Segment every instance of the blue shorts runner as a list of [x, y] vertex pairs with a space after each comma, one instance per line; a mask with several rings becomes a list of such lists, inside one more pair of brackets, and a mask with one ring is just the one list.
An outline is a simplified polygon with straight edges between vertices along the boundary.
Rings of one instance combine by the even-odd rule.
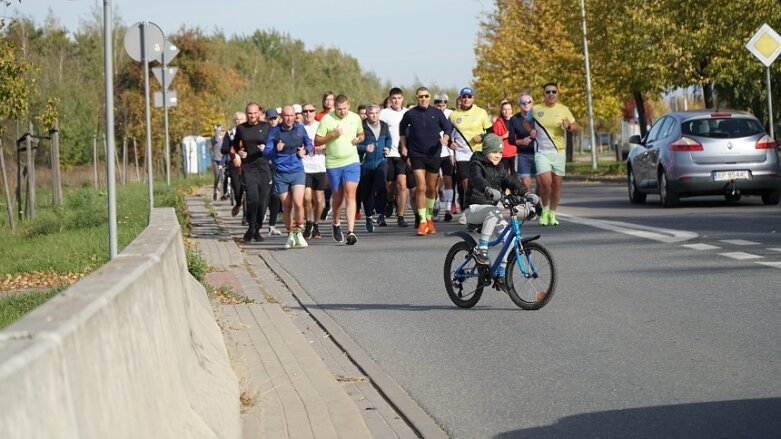
[[305, 173], [303, 171], [299, 172], [290, 173], [282, 172], [275, 172], [273, 177], [274, 187], [274, 193], [279, 194], [289, 192], [290, 187], [298, 185], [304, 186], [306, 177]]
[[334, 192], [342, 188], [344, 182], [350, 182], [358, 184], [360, 180], [361, 168], [358, 162], [341, 167], [326, 169], [326, 171], [331, 187]]
[[520, 177], [525, 177], [536, 176], [537, 172], [536, 173], [535, 155], [533, 154], [519, 153], [517, 156], [517, 172]]

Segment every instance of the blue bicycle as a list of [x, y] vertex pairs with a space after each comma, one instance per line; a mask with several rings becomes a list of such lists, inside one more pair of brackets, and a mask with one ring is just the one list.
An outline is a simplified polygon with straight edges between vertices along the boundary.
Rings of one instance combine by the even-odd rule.
[[[462, 239], [449, 249], [444, 264], [444, 281], [448, 295], [454, 304], [462, 308], [470, 308], [476, 305], [482, 296], [485, 287], [492, 286], [499, 291], [504, 290], [515, 304], [524, 310], [536, 310], [542, 308], [551, 300], [556, 288], [556, 267], [554, 259], [548, 249], [538, 242], [540, 235], [522, 238], [522, 224], [528, 219], [533, 219], [539, 212], [539, 206], [535, 206], [526, 198], [506, 195], [501, 201], [502, 205], [510, 211], [511, 221], [499, 235], [496, 240], [489, 242], [489, 250], [503, 243], [498, 253], [485, 265], [477, 263], [473, 255], [473, 250], [478, 242], [466, 231], [450, 232], [446, 236], [456, 236]], [[509, 252], [504, 280], [504, 288], [497, 282], [499, 266], [503, 256]]]

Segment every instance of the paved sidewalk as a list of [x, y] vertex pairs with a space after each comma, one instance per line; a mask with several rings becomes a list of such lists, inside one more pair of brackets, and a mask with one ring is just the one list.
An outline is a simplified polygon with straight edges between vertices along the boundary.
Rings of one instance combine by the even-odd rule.
[[[212, 301], [218, 321], [223, 330], [232, 363], [241, 382], [243, 410], [242, 417], [245, 438], [398, 438], [417, 437], [416, 433], [380, 395], [371, 383], [298, 303], [275, 274], [254, 251], [245, 252], [240, 239], [247, 227], [241, 227], [240, 217], [230, 217], [230, 203], [226, 201], [211, 202], [209, 190], [204, 189], [196, 196], [187, 198], [188, 210], [191, 216], [191, 237], [197, 244], [210, 270], [205, 281], [216, 287], [226, 287], [236, 294], [238, 300]], [[266, 240], [280, 244], [282, 239], [275, 237]], [[248, 244], [253, 250], [258, 244]]]

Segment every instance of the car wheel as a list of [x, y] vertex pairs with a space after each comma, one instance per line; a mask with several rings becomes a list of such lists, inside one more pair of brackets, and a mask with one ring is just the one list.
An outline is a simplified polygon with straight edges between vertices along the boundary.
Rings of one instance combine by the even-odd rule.
[[628, 191], [630, 203], [635, 204], [641, 204], [645, 203], [646, 199], [646, 194], [639, 191], [637, 187], [636, 181], [633, 170], [629, 167], [627, 176], [628, 184]]
[[673, 207], [677, 205], [679, 200], [679, 194], [673, 191], [669, 186], [667, 178], [664, 169], [659, 169], [659, 192], [661, 204], [664, 207]]
[[740, 192], [732, 192], [734, 193], [729, 193], [725, 194], [725, 197], [726, 201], [731, 202], [736, 202], [740, 200], [742, 195]]
[[761, 197], [764, 205], [778, 205], [781, 200], [781, 190], [777, 190], [773, 191], [769, 191], [761, 194]]

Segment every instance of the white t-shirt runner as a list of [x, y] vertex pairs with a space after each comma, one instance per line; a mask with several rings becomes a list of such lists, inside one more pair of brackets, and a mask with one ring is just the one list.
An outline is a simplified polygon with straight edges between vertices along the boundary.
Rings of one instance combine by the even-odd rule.
[[[316, 151], [317, 148], [313, 146], [313, 152], [302, 158], [302, 162], [304, 166], [305, 173], [322, 173], [326, 172], [325, 161], [325, 151]], [[313, 145], [316, 131], [320, 123], [316, 121], [310, 125], [303, 125]]]
[[387, 124], [391, 135], [392, 143], [392, 147], [387, 157], [401, 157], [398, 148], [400, 135], [399, 132], [399, 128], [400, 122], [404, 114], [407, 110], [406, 108], [402, 108], [398, 111], [394, 110], [391, 108], [383, 108], [379, 114], [379, 119]]

